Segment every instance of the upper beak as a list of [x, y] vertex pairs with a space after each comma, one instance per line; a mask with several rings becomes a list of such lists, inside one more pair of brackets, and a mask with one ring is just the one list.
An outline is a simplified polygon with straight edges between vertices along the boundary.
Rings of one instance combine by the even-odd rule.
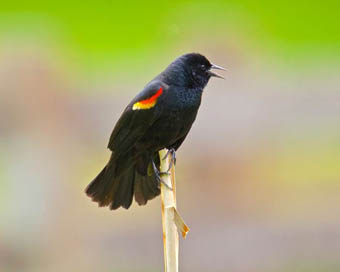
[[221, 78], [224, 79], [224, 77], [218, 74], [211, 71], [211, 69], [223, 70], [225, 71], [226, 69], [217, 65], [213, 64], [212, 63], [210, 70], [208, 72], [209, 75], [215, 77]]

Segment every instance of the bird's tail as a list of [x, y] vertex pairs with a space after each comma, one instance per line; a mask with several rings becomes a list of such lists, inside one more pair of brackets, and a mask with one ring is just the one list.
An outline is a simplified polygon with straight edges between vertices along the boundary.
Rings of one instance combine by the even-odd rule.
[[85, 191], [88, 196], [91, 197], [93, 201], [98, 202], [99, 206], [110, 206], [110, 209], [115, 210], [121, 206], [127, 209], [131, 206], [134, 194], [136, 200], [139, 205], [145, 205], [147, 201], [155, 197], [160, 194], [158, 183], [154, 174], [150, 169], [150, 166], [147, 165], [148, 170], [143, 171], [142, 175], [137, 169], [135, 163], [128, 159], [122, 160], [117, 160], [113, 153], [109, 162], [91, 183], [87, 187]]

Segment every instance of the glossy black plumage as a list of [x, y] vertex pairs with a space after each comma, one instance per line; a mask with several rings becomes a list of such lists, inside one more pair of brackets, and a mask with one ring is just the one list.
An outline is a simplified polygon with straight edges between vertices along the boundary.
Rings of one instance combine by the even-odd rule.
[[[112, 152], [110, 160], [104, 168], [86, 189], [87, 195], [102, 206], [109, 206], [112, 210], [120, 207], [129, 208], [134, 196], [139, 205], [144, 205], [149, 200], [160, 194], [159, 183], [151, 165], [152, 159], [159, 168], [158, 151], [164, 148], [177, 150], [185, 139], [196, 117], [201, 100], [203, 90], [211, 76], [217, 76], [209, 70], [218, 67], [213, 65], [203, 56], [196, 53], [182, 55], [172, 63], [149, 83], [145, 87], [127, 106], [115, 126], [109, 141], [108, 147]], [[141, 101], [147, 105], [147, 101], [151, 100], [159, 94], [154, 105], [147, 109], [136, 109], [136, 103]]]

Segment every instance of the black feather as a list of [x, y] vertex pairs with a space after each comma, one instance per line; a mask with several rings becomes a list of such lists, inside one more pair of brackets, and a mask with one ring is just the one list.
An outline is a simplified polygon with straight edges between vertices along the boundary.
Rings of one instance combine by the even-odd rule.
[[[86, 194], [101, 206], [108, 206], [112, 209], [123, 207], [127, 209], [131, 206], [134, 195], [136, 202], [140, 205], [145, 205], [148, 200], [152, 199], [160, 194], [159, 185], [152, 167], [150, 167], [152, 160], [159, 169], [160, 161], [158, 151], [164, 148], [178, 149], [186, 137], [196, 117], [201, 101], [202, 93], [211, 76], [208, 72], [213, 65], [203, 56], [196, 53], [182, 55], [172, 63], [161, 73], [156, 77], [128, 104], [114, 128], [109, 141], [108, 147], [112, 152], [111, 158], [105, 167], [89, 185], [86, 189]], [[161, 92], [150, 107], [144, 109], [132, 107], [137, 102], [145, 102], [159, 92], [162, 87]]]

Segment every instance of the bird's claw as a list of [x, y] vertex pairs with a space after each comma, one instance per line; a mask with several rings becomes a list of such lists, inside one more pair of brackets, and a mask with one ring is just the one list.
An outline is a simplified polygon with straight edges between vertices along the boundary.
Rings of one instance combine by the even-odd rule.
[[160, 187], [160, 183], [161, 183], [169, 189], [172, 190], [172, 187], [167, 184], [164, 180], [162, 180], [161, 176], [164, 175], [171, 175], [171, 171], [170, 173], [169, 170], [165, 172], [162, 172], [158, 170], [153, 160], [152, 159], [152, 164], [155, 175], [157, 180], [159, 184]]
[[172, 191], [173, 190], [171, 186], [168, 185], [165, 181], [160, 178], [158, 179], [157, 179], [159, 183], [160, 186], [160, 182], [161, 183], [170, 190]]
[[171, 155], [171, 159], [168, 170], [167, 171], [168, 173], [174, 164], [175, 167], [176, 163], [176, 152], [174, 148], [170, 148], [167, 152], [163, 158], [164, 161], [169, 155], [170, 153]]

